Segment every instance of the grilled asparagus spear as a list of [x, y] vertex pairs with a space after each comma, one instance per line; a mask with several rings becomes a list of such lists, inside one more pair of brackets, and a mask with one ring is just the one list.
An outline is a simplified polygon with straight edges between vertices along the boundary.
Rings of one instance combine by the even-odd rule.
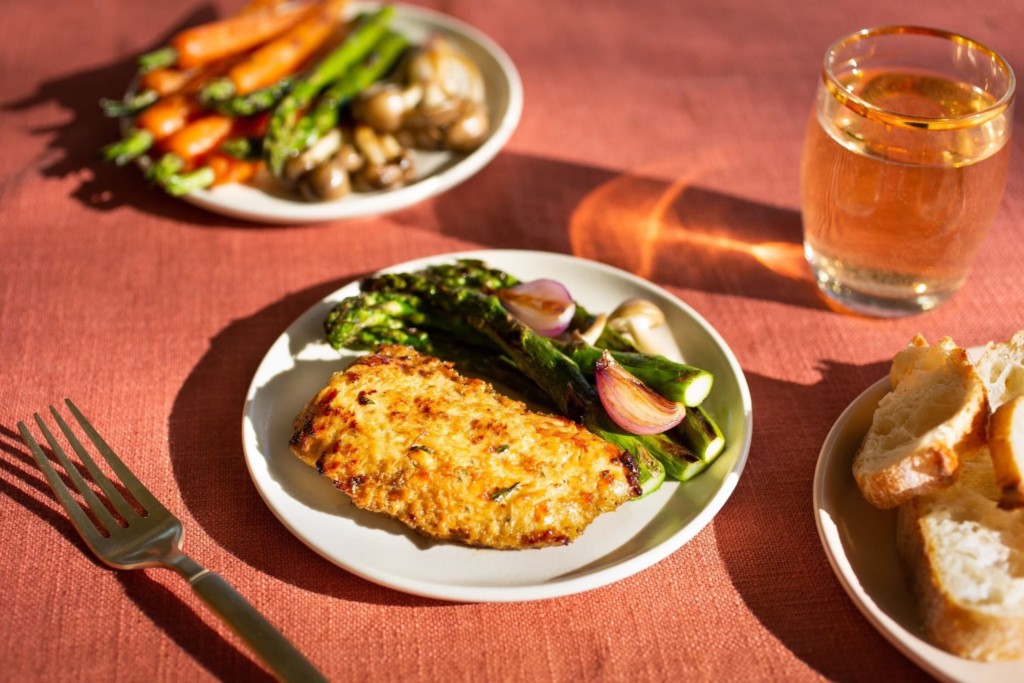
[[278, 103], [269, 122], [265, 143], [266, 155], [271, 172], [279, 176], [286, 160], [302, 150], [295, 151], [293, 143], [294, 128], [300, 117], [301, 111], [310, 105], [325, 88], [342, 76], [368, 54], [380, 40], [396, 10], [391, 6], [386, 6], [378, 11], [362, 19], [340, 46], [317, 64], [308, 75], [296, 81], [289, 93]]

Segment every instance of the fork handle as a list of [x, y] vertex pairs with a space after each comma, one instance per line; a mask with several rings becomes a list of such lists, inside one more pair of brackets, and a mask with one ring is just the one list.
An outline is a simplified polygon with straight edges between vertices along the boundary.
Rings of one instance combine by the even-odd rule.
[[327, 682], [326, 678], [308, 661], [282, 633], [271, 624], [239, 593], [216, 572], [201, 570], [198, 574], [188, 576], [188, 580], [197, 594], [248, 644], [251, 649], [270, 669], [279, 680], [290, 682]]

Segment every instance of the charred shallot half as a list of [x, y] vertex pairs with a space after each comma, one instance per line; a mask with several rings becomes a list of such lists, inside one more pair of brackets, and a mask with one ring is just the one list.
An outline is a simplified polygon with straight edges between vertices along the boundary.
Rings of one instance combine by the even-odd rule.
[[566, 287], [557, 281], [549, 279], [538, 279], [509, 287], [498, 292], [498, 296], [504, 305], [516, 318], [542, 336], [553, 337], [560, 335], [568, 329], [576, 310], [576, 305]]
[[619, 426], [632, 434], [659, 434], [681, 424], [687, 410], [683, 404], [670, 401], [654, 391], [614, 360], [608, 351], [604, 350], [595, 365], [595, 382], [600, 399], [610, 418]]

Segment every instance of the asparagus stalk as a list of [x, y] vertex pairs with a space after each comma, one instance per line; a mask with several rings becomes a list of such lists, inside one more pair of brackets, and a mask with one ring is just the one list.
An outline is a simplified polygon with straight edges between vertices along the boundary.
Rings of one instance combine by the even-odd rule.
[[[698, 406], [710, 393], [713, 382], [713, 375], [705, 370], [672, 361], [662, 356], [634, 352], [609, 350], [610, 355], [623, 367], [649, 387], [671, 401], [681, 403], [688, 407]], [[560, 350], [574, 360], [587, 375], [593, 374], [595, 366], [602, 353], [601, 348], [581, 343], [558, 345]]]
[[691, 447], [702, 461], [709, 463], [715, 459], [723, 451], [725, 444], [724, 436], [721, 430], [702, 406], [696, 406], [687, 410], [686, 416], [677, 429], [684, 442]]
[[[288, 155], [297, 155], [315, 143], [322, 136], [338, 125], [341, 109], [364, 90], [387, 74], [408, 46], [408, 40], [399, 34], [388, 32], [367, 56], [359, 67], [352, 69], [323, 92], [312, 110], [297, 122], [289, 144], [286, 148]], [[271, 166], [273, 171], [273, 158]]]
[[[514, 286], [521, 282], [518, 278], [501, 270], [489, 267], [483, 261], [475, 259], [459, 259], [453, 264], [440, 264], [428, 267], [424, 272], [433, 278], [439, 278], [450, 286], [465, 287], [487, 291], [494, 291]], [[605, 327], [598, 339], [596, 346], [614, 351], [625, 351], [638, 352], [637, 347], [628, 339], [609, 327]], [[584, 330], [589, 329], [598, 318], [576, 301], [576, 309], [571, 325], [571, 329]]]
[[225, 88], [222, 80], [213, 81], [201, 91], [199, 98], [204, 107], [215, 110], [226, 115], [237, 117], [251, 116], [274, 108], [285, 96], [297, 80], [294, 76], [286, 76], [271, 86], [243, 95], [233, 95], [234, 87]]
[[[328, 341], [335, 348], [370, 349], [380, 343], [401, 343], [423, 350], [423, 342], [432, 331], [439, 330], [478, 347], [493, 346], [493, 342], [476, 330], [462, 317], [430, 309], [421, 297], [396, 290], [408, 285], [404, 275], [388, 274], [363, 283], [370, 290], [344, 300], [335, 306], [324, 323]], [[711, 390], [713, 378], [707, 371], [678, 363], [662, 357], [636, 352], [610, 351], [616, 361], [652, 389], [670, 400], [693, 406], [703, 401]], [[580, 342], [568, 343], [551, 340], [555, 348], [573, 360], [585, 375], [592, 376], [602, 350]], [[451, 289], [470, 288], [484, 280], [493, 281], [493, 275], [476, 272], [473, 281], [467, 280], [465, 270], [432, 270], [432, 277]]]
[[458, 318], [453, 318], [440, 312], [430, 312], [420, 297], [403, 292], [373, 291], [344, 299], [335, 306], [323, 323], [328, 341], [336, 349], [346, 348], [368, 350], [382, 343], [405, 344], [424, 351], [429, 343], [430, 332], [423, 327], [436, 331], [440, 330], [463, 339], [467, 343], [485, 347], [491, 346], [489, 339]]
[[285, 161], [293, 152], [290, 146], [294, 127], [302, 111], [316, 98], [318, 94], [371, 51], [383, 35], [395, 12], [393, 6], [386, 6], [378, 11], [361, 19], [356, 27], [338, 48], [317, 64], [307, 76], [296, 81], [293, 88], [277, 105], [269, 123], [265, 144], [269, 166], [274, 175], [280, 175]]

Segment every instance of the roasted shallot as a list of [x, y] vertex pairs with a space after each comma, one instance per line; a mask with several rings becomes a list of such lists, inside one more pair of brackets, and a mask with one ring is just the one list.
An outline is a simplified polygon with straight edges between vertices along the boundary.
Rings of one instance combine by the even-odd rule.
[[601, 402], [609, 416], [618, 426], [632, 434], [659, 434], [677, 426], [687, 414], [683, 404], [670, 401], [652, 390], [613, 359], [606, 349], [595, 365], [595, 383]]
[[576, 305], [567, 289], [559, 282], [549, 279], [539, 279], [518, 284], [498, 292], [498, 296], [504, 305], [518, 320], [532, 329], [538, 334], [547, 337], [557, 336], [567, 329], [575, 313]]

